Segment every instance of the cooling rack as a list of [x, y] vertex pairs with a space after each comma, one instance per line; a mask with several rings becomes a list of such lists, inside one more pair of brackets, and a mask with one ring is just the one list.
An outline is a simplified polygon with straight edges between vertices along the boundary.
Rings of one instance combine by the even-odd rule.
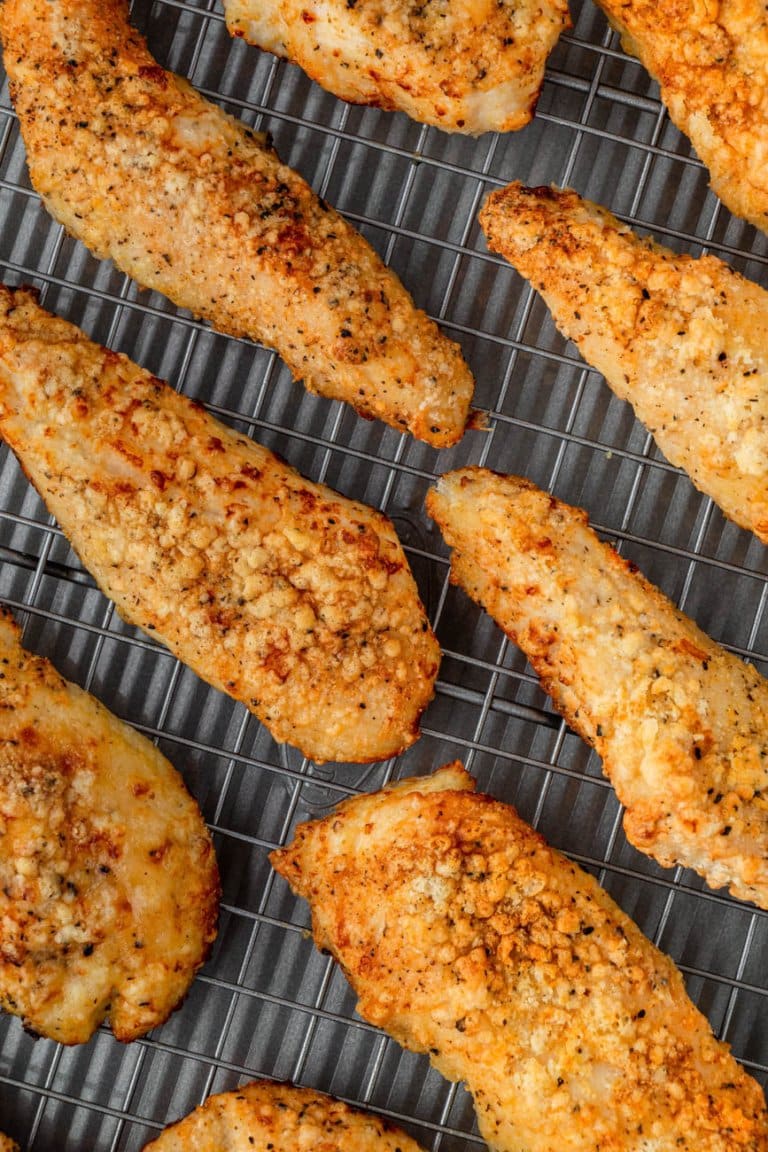
[[485, 193], [511, 179], [569, 184], [679, 251], [714, 251], [759, 282], [768, 279], [767, 239], [731, 217], [708, 190], [706, 172], [668, 119], [643, 68], [627, 58], [590, 0], [570, 0], [574, 25], [552, 55], [535, 122], [521, 133], [473, 140], [446, 135], [396, 116], [343, 105], [309, 82], [297, 69], [230, 39], [213, 0], [135, 2], [132, 15], [158, 58], [235, 114], [273, 135], [279, 153], [362, 230], [428, 311], [461, 343], [478, 380], [476, 404], [490, 412], [488, 431], [470, 431], [458, 447], [440, 453], [302, 390], [273, 354], [249, 343], [223, 338], [93, 258], [49, 219], [29, 185], [18, 128], [5, 86], [0, 97], [0, 269], [6, 283], [35, 283], [45, 304], [209, 406], [215, 414], [278, 451], [305, 474], [382, 509], [394, 518], [445, 653], [435, 699], [425, 716], [423, 738], [404, 757], [371, 767], [317, 766], [275, 743], [245, 710], [201, 683], [155, 643], [123, 624], [86, 574], [5, 448], [0, 459], [0, 596], [24, 624], [24, 641], [151, 738], [183, 773], [214, 833], [225, 897], [218, 943], [183, 1006], [161, 1030], [121, 1047], [105, 1029], [74, 1051], [29, 1037], [13, 1017], [0, 1018], [0, 1127], [37, 1152], [135, 1150], [210, 1094], [264, 1074], [329, 1091], [402, 1123], [426, 1148], [450, 1152], [481, 1148], [467, 1095], [354, 1016], [354, 999], [334, 963], [317, 953], [306, 934], [307, 912], [270, 871], [266, 853], [286, 840], [295, 821], [322, 812], [349, 794], [461, 757], [486, 790], [512, 803], [555, 844], [596, 875], [645, 932], [682, 968], [690, 994], [754, 1077], [768, 1083], [768, 916], [706, 887], [688, 871], [664, 871], [626, 845], [618, 805], [595, 757], [555, 716], [524, 659], [485, 616], [448, 584], [446, 551], [423, 511], [423, 496], [437, 473], [472, 462], [527, 475], [565, 500], [585, 506], [599, 530], [718, 640], [768, 673], [768, 553], [750, 535], [735, 528], [659, 455], [643, 428], [555, 331], [544, 306], [504, 262], [486, 252], [475, 218]]

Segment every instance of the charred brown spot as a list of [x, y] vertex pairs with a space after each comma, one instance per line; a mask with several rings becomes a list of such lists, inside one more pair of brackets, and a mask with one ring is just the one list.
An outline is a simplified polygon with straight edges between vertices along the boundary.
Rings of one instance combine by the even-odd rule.
[[267, 657], [264, 662], [264, 668], [278, 678], [281, 682], [285, 681], [290, 673], [290, 660], [286, 653], [274, 647]]
[[163, 89], [168, 88], [168, 76], [164, 69], [154, 63], [153, 65], [140, 65], [138, 72], [139, 78], [147, 80]]
[[313, 245], [312, 239], [307, 229], [302, 224], [293, 222], [283, 227], [278, 234], [277, 246], [283, 256], [289, 258], [298, 256], [312, 249]]
[[687, 637], [682, 637], [671, 646], [673, 650], [692, 657], [698, 661], [706, 661], [708, 653], [702, 649]]
[[[142, 457], [137, 453], [128, 448], [124, 441], [116, 440], [113, 445], [115, 451], [122, 456], [137, 468], [141, 467], [143, 463]], [[128, 491], [134, 491], [129, 487]]]

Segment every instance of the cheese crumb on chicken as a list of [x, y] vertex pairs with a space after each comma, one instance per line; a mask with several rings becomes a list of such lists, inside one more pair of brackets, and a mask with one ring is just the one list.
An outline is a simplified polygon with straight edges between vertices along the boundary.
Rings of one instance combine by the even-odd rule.
[[145, 1147], [144, 1152], [228, 1152], [420, 1152], [418, 1145], [403, 1132], [381, 1119], [354, 1109], [339, 1101], [312, 1090], [275, 1082], [253, 1082], [238, 1089], [209, 1097], [204, 1104], [182, 1120], [168, 1128], [155, 1140]]
[[596, 0], [620, 35], [624, 49], [638, 58], [660, 85], [662, 99], [675, 125], [687, 135], [710, 173], [712, 188], [732, 212], [768, 232], [768, 12], [761, 0], [667, 0], [660, 4], [650, 0]]
[[187, 82], [159, 67], [141, 36], [128, 25], [128, 0], [4, 0], [0, 12], [5, 64], [26, 147], [31, 180], [53, 216], [100, 258], [112, 258], [119, 269], [230, 335], [251, 337], [277, 350], [297, 379], [324, 396], [347, 401], [363, 416], [379, 418], [438, 447], [458, 441], [467, 422], [474, 382], [457, 345], [443, 336], [361, 235], [316, 195], [301, 177], [281, 163], [265, 139], [200, 96]]
[[618, 397], [628, 401], [669, 460], [686, 471], [695, 485], [713, 499], [727, 516], [768, 544], [768, 293], [713, 256], [680, 256], [634, 234], [605, 210], [570, 191], [553, 188], [526, 188], [516, 183], [490, 196], [480, 216], [491, 248], [505, 256], [543, 296], [560, 331], [575, 343], [587, 362], [599, 370]]
[[697, 871], [714, 887], [727, 885], [734, 895], [768, 909], [768, 682], [753, 668], [716, 644], [588, 526], [586, 513], [558, 501], [526, 480], [470, 467], [445, 475], [428, 494], [427, 507], [452, 550], [451, 579], [483, 606], [527, 656], [557, 708], [573, 728], [596, 749], [625, 809], [624, 826], [629, 841], [667, 867], [677, 863]]
[[270, 857], [278, 870], [310, 905], [315, 943], [338, 959], [358, 997], [358, 1013], [410, 1049], [428, 1054], [433, 1065], [449, 1079], [465, 1081], [474, 1098], [480, 1133], [495, 1152], [742, 1152], [764, 1152], [768, 1146], [768, 1117], [761, 1088], [738, 1065], [688, 998], [679, 971], [647, 939], [592, 878], [554, 850], [507, 805], [473, 792], [474, 782], [458, 763], [427, 778], [408, 780], [385, 791], [348, 800], [325, 819], [298, 826], [294, 843]]
[[64, 1044], [85, 1043], [105, 1018], [119, 1040], [130, 1041], [161, 1024], [184, 997], [215, 936], [219, 890], [218, 874], [211, 840], [198, 809], [177, 773], [151, 743], [112, 715], [90, 695], [61, 678], [47, 660], [29, 654], [20, 646], [18, 629], [6, 613], [0, 616], [0, 1006], [21, 1018], [28, 1029]]
[[316, 760], [376, 761], [399, 752], [417, 739], [419, 718], [433, 694], [440, 653], [392, 522], [377, 511], [305, 479], [263, 447], [214, 420], [204, 410], [125, 358], [91, 342], [80, 330], [40, 309], [31, 291], [0, 288], [0, 430], [83, 561], [126, 620], [151, 632], [208, 682], [246, 704], [279, 740], [294, 744]]
[[543, 80], [547, 55], [570, 22], [566, 0], [427, 0], [416, 5], [407, 0], [247, 0], [223, 0], [229, 31], [253, 44], [299, 64], [318, 83], [346, 101], [404, 111], [418, 121], [444, 129], [475, 134], [519, 129], [530, 121]]

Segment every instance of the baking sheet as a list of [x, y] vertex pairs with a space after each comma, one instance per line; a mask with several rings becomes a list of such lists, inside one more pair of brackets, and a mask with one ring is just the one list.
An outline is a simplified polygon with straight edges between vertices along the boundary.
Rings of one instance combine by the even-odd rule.
[[404, 757], [371, 767], [316, 765], [277, 745], [246, 710], [203, 684], [151, 640], [123, 624], [83, 569], [4, 447], [0, 455], [0, 596], [25, 624], [24, 641], [154, 740], [182, 772], [214, 832], [225, 892], [219, 940], [185, 1003], [164, 1027], [126, 1047], [104, 1030], [74, 1051], [27, 1036], [15, 1018], [0, 1017], [0, 1127], [35, 1152], [135, 1150], [212, 1093], [265, 1074], [328, 1091], [399, 1121], [427, 1148], [459, 1152], [480, 1147], [468, 1096], [358, 1018], [346, 980], [306, 937], [307, 910], [270, 871], [266, 853], [289, 837], [293, 824], [360, 790], [461, 757], [486, 790], [512, 803], [556, 845], [594, 873], [643, 930], [681, 965], [690, 994], [753, 1075], [768, 1084], [768, 915], [706, 888], [691, 872], [662, 870], [627, 845], [620, 824], [620, 809], [594, 755], [556, 717], [525, 661], [488, 618], [448, 585], [446, 550], [423, 512], [423, 498], [435, 474], [472, 462], [524, 474], [589, 512], [598, 529], [719, 641], [768, 672], [768, 551], [730, 523], [659, 455], [643, 428], [555, 331], [546, 309], [512, 269], [486, 251], [475, 218], [485, 193], [515, 177], [532, 184], [567, 183], [679, 251], [712, 251], [767, 285], [768, 240], [729, 215], [707, 188], [706, 172], [668, 119], [643, 68], [626, 57], [590, 0], [571, 0], [574, 27], [552, 55], [536, 120], [520, 133], [469, 140], [424, 128], [403, 117], [344, 105], [308, 81], [299, 70], [228, 37], [219, 6], [207, 0], [141, 0], [132, 12], [159, 60], [251, 124], [272, 133], [279, 153], [362, 230], [427, 310], [460, 342], [477, 378], [476, 404], [492, 413], [488, 432], [470, 432], [458, 447], [441, 453], [302, 390], [272, 352], [217, 335], [91, 256], [50, 220], [30, 187], [17, 125], [4, 85], [0, 97], [0, 270], [5, 283], [35, 283], [45, 304], [209, 406], [214, 413], [283, 455], [306, 475], [383, 509], [395, 520], [445, 653], [435, 700], [424, 717], [423, 737]]

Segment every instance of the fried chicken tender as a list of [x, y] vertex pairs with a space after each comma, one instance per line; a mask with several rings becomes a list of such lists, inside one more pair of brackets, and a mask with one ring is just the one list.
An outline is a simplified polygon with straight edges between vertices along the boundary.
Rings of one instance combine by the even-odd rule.
[[660, 86], [663, 101], [674, 124], [687, 135], [710, 173], [712, 189], [731, 211], [768, 232], [768, 176], [765, 171], [768, 148], [768, 12], [760, 0], [668, 0], [660, 5], [647, 0], [596, 0], [620, 35], [625, 51], [638, 57]]
[[0, 1134], [0, 1152], [20, 1152], [18, 1145], [8, 1137], [1, 1133]]
[[230, 335], [250, 337], [276, 349], [309, 390], [351, 403], [360, 414], [381, 419], [438, 447], [459, 440], [467, 423], [473, 383], [458, 346], [443, 336], [369, 245], [294, 172], [280, 162], [268, 142], [203, 98], [185, 81], [158, 66], [140, 35], [128, 25], [128, 0], [5, 0], [0, 9], [0, 30], [11, 91], [25, 141], [31, 180], [51, 214], [100, 258], [111, 258], [121, 270]]
[[629, 841], [667, 867], [677, 863], [697, 871], [714, 887], [727, 885], [734, 895], [768, 909], [768, 684], [754, 668], [718, 646], [588, 526], [586, 513], [558, 501], [526, 480], [470, 468], [446, 474], [428, 494], [427, 507], [452, 550], [451, 579], [483, 606], [527, 656], [557, 708], [574, 730], [596, 749], [625, 809], [624, 826]]
[[286, 1084], [262, 1081], [249, 1083], [238, 1089], [209, 1097], [204, 1104], [182, 1120], [168, 1128], [145, 1148], [144, 1152], [223, 1152], [298, 1152], [303, 1149], [321, 1152], [419, 1152], [419, 1146], [403, 1132], [380, 1119], [352, 1108], [339, 1101], [315, 1091]]
[[490, 196], [480, 215], [491, 249], [504, 255], [543, 296], [560, 331], [576, 345], [586, 361], [601, 372], [617, 396], [630, 402], [638, 418], [646, 425], [671, 463], [685, 470], [696, 486], [713, 499], [727, 516], [768, 544], [768, 293], [713, 256], [681, 256], [637, 236], [605, 210], [570, 191], [551, 188], [528, 189], [516, 183]]
[[28, 1029], [64, 1044], [85, 1043], [105, 1018], [119, 1040], [130, 1041], [164, 1022], [186, 993], [215, 936], [220, 884], [212, 844], [199, 810], [177, 773], [151, 742], [114, 717], [90, 695], [61, 678], [49, 662], [22, 649], [18, 629], [6, 612], [0, 615], [0, 711], [3, 719], [0, 741], [0, 1006], [21, 1018]]
[[440, 654], [392, 523], [379, 512], [305, 479], [263, 447], [214, 420], [204, 410], [124, 357], [92, 343], [80, 330], [40, 309], [32, 291], [0, 289], [0, 430], [86, 566], [126, 620], [152, 633], [205, 680], [250, 707], [277, 740], [291, 742], [316, 760], [374, 761], [395, 754], [417, 739], [419, 717], [432, 695]]
[[496, 1152], [669, 1152], [764, 1152], [768, 1145], [768, 1117], [760, 1087], [741, 1069], [688, 998], [678, 970], [640, 932], [591, 877], [554, 850], [507, 805], [475, 793], [472, 779], [457, 762], [426, 778], [408, 780], [377, 793], [348, 800], [327, 818], [299, 826], [292, 846], [272, 854], [274, 866], [311, 905], [314, 941], [340, 961], [358, 997], [358, 1012], [411, 1050], [430, 1054], [431, 1063], [450, 1080], [464, 1080], [474, 1097], [480, 1134]]
[[416, 5], [407, 0], [253, 0], [223, 0], [229, 32], [300, 65], [316, 82], [345, 100], [405, 112], [418, 121], [448, 130], [475, 134], [519, 129], [530, 122], [543, 81], [546, 59], [562, 31], [571, 26], [566, 0], [467, 0], [459, 4], [436, 0]]

